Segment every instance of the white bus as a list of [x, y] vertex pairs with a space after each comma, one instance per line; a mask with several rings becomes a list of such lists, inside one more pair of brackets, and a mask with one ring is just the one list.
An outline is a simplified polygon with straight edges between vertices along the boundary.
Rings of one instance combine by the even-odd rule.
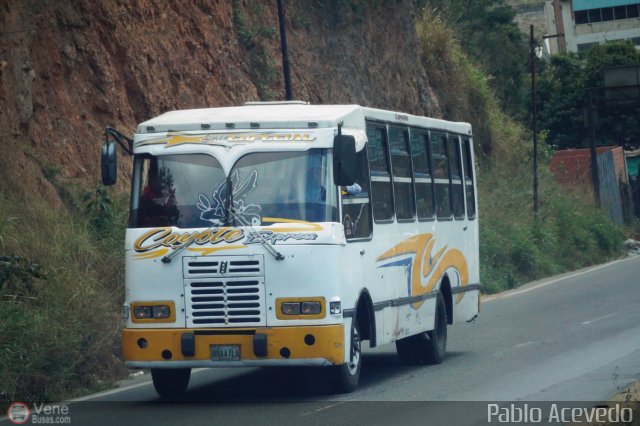
[[474, 319], [479, 309], [478, 223], [471, 125], [352, 105], [311, 105], [301, 102], [271, 102], [234, 107], [171, 111], [140, 124], [133, 140], [108, 127], [102, 151], [102, 177], [105, 185], [116, 182], [116, 143], [134, 156], [130, 219], [126, 235], [126, 299], [123, 314], [127, 324], [122, 332], [123, 356], [128, 368], [150, 368], [157, 393], [173, 397], [187, 390], [191, 368], [257, 366], [327, 366], [334, 392], [351, 392], [357, 387], [362, 363], [361, 341], [368, 340], [370, 348], [395, 342], [400, 360], [409, 363], [441, 363], [446, 353], [447, 325]]

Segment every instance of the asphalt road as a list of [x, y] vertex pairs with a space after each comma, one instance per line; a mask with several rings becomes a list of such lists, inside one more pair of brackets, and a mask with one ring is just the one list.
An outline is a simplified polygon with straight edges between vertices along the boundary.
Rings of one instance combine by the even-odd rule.
[[[321, 369], [223, 369], [194, 371], [188, 392], [180, 405], [159, 400], [147, 375], [123, 383], [122, 388], [83, 399], [87, 402], [71, 404], [72, 424], [238, 424], [393, 424], [474, 424], [486, 421], [486, 401], [604, 401], [640, 377], [640, 256], [533, 283], [484, 301], [478, 319], [473, 323], [450, 326], [447, 357], [441, 366], [409, 367], [400, 365], [393, 344], [364, 352], [360, 389], [350, 395], [329, 395]], [[477, 413], [462, 421], [451, 421], [460, 412]], [[429, 403], [424, 401], [477, 401], [477, 403]]]

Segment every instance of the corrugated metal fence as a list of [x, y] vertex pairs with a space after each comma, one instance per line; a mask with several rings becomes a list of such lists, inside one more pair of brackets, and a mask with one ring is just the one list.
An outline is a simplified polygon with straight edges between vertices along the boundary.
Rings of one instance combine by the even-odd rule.
[[611, 220], [615, 223], [621, 225], [624, 221], [623, 216], [622, 203], [620, 195], [620, 191], [614, 165], [614, 158], [611, 150], [598, 155], [597, 157], [599, 176], [599, 181], [600, 185], [599, 192], [602, 209], [607, 212]]

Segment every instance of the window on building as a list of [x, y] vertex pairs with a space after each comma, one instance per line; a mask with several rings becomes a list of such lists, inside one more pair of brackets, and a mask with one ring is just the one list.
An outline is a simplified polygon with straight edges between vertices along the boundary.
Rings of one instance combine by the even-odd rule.
[[640, 3], [630, 5], [602, 8], [591, 9], [589, 10], [575, 11], [574, 15], [576, 25], [583, 24], [626, 19], [637, 18], [640, 16]]
[[414, 176], [416, 199], [418, 220], [429, 220], [433, 219], [435, 212], [433, 194], [433, 185], [428, 146], [428, 135], [426, 131], [412, 130], [410, 139]]
[[586, 51], [590, 49], [595, 45], [599, 43], [584, 43], [582, 44], [578, 44], [577, 47], [578, 52], [581, 52]]
[[625, 19], [627, 18], [626, 7], [624, 6], [616, 6], [618, 7], [614, 7], [614, 19], [618, 20]]
[[396, 217], [398, 221], [410, 221], [415, 219], [415, 207], [412, 176], [411, 159], [409, 151], [409, 137], [407, 128], [389, 127], [389, 145], [391, 158]]
[[377, 126], [367, 125], [368, 150], [367, 154], [369, 159], [371, 182], [371, 195], [374, 219], [376, 222], [383, 221], [392, 221], [394, 216], [392, 185], [388, 156], [386, 130], [385, 126]]
[[576, 24], [585, 24], [589, 23], [589, 20], [588, 11], [576, 11], [575, 14], [575, 20]]
[[602, 9], [592, 9], [588, 11], [589, 15], [589, 22], [592, 23], [600, 22], [602, 21], [601, 10]]

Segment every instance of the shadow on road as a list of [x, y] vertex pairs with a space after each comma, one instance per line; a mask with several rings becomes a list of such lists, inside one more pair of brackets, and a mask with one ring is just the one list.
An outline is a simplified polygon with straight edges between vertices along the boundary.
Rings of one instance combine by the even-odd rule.
[[[271, 367], [252, 370], [242, 374], [241, 369], [238, 374], [228, 378], [208, 381], [198, 380], [190, 386], [188, 392], [178, 401], [201, 402], [291, 401], [305, 401], [331, 398], [332, 394], [328, 384], [327, 377], [330, 371], [326, 368]], [[359, 389], [364, 390], [390, 380], [415, 372], [427, 372], [431, 369], [436, 370], [440, 366], [405, 366], [401, 364], [396, 354], [388, 352], [363, 354], [363, 361]], [[445, 361], [462, 356], [463, 352], [449, 352]]]

